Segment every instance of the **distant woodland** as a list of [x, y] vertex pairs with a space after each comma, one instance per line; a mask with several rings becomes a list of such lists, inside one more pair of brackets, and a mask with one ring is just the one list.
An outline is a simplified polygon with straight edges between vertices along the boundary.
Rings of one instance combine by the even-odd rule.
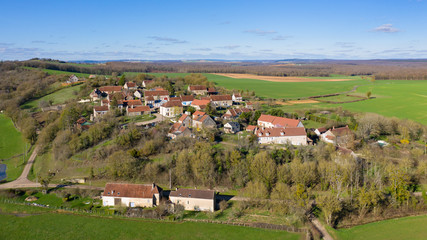
[[140, 72], [144, 73], [167, 72], [192, 73], [243, 73], [260, 75], [283, 76], [314, 76], [327, 77], [333, 74], [337, 74], [353, 76], [360, 75], [373, 75], [378, 80], [427, 80], [427, 60], [321, 60], [316, 60], [269, 61], [265, 62], [259, 61], [237, 62], [193, 62], [171, 61], [141, 62], [108, 62], [104, 64], [80, 65], [67, 64], [63, 62], [51, 60], [48, 61], [35, 59], [27, 61], [3, 63], [1, 65], [14, 64], [18, 64], [22, 66], [58, 70], [81, 73], [102, 74], [111, 74], [115, 72], [119, 74], [125, 72]]

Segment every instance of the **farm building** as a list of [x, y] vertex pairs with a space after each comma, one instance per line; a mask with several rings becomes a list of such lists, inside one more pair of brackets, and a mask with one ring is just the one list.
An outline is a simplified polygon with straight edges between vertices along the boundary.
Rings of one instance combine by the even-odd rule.
[[137, 106], [132, 108], [128, 107], [126, 109], [127, 116], [136, 116], [145, 114], [149, 114], [151, 113], [151, 109], [147, 106]]
[[261, 127], [256, 129], [255, 134], [258, 138], [258, 142], [261, 144], [284, 144], [289, 143], [293, 145], [307, 145], [307, 138], [305, 129], [300, 127], [294, 128], [269, 128]]
[[138, 207], [151, 207], [159, 205], [162, 195], [162, 188], [153, 183], [154, 184], [143, 185], [145, 184], [130, 184], [112, 183], [108, 183], [105, 187], [104, 191], [102, 195], [103, 206], [115, 206]]
[[210, 98], [214, 106], [218, 107], [222, 107], [225, 108], [229, 107], [233, 105], [232, 96], [230, 95], [211, 95]]
[[189, 85], [188, 87], [188, 91], [193, 93], [194, 94], [199, 95], [203, 95], [207, 94], [207, 87], [203, 85]]
[[185, 210], [198, 211], [207, 211], [214, 212], [215, 210], [216, 199], [216, 195], [215, 191], [211, 190], [184, 189], [176, 189], [176, 191], [171, 191], [170, 196], [169, 195], [170, 201], [174, 204], [178, 204], [184, 206]]

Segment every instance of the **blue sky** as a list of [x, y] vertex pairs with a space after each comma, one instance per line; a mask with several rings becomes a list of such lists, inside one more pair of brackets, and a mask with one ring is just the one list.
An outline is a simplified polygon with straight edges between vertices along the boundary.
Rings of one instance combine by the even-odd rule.
[[270, 0], [256, 1], [224, 0], [173, 1], [163, 0], [141, 1], [81, 1], [77, 0], [69, 1], [62, 0], [50, 1], [16, 1], [2, 1], [0, 12], [0, 60], [22, 60], [35, 57], [68, 60], [103, 60], [126, 59], [162, 60], [187, 59], [218, 59], [241, 60], [301, 58], [367, 59], [388, 58], [427, 58], [427, 0], [358, 0], [345, 0], [341, 1], [327, 0], [274, 1]]

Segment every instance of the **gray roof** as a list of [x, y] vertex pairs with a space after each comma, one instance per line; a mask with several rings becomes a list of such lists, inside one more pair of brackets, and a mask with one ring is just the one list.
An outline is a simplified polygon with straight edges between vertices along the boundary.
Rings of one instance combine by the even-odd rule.
[[207, 190], [189, 189], [178, 189], [175, 191], [171, 191], [170, 196], [171, 197], [180, 197], [191, 198], [210, 199], [214, 199], [215, 197], [215, 191], [211, 190]]

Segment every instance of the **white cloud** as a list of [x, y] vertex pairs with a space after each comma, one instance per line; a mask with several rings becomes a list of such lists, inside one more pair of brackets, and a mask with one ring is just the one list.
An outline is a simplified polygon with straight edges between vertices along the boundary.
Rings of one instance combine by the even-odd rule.
[[377, 27], [372, 30], [376, 32], [392, 33], [399, 32], [400, 30], [392, 26], [394, 25], [391, 24], [384, 24], [382, 25]]

